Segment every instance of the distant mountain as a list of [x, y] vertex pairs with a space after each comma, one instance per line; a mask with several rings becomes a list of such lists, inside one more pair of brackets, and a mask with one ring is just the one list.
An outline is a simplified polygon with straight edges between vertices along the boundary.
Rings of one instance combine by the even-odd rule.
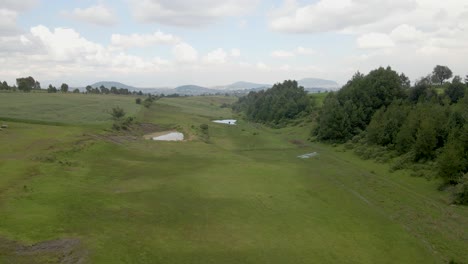
[[224, 86], [225, 87], [216, 87], [217, 89], [234, 90], [257, 89], [260, 88], [271, 88], [272, 85], [268, 84], [263, 84], [248, 82], [243, 81], [239, 81], [232, 84]]
[[174, 93], [177, 93], [183, 95], [196, 95], [205, 94], [216, 93], [220, 92], [219, 90], [211, 89], [208, 88], [195, 85], [185, 85], [177, 87], [174, 89]]
[[[192, 95], [215, 94], [222, 94], [226, 93], [233, 94], [245, 94], [251, 91], [256, 91], [268, 89], [272, 87], [272, 85], [240, 81], [227, 85], [208, 88], [196, 85], [185, 85], [174, 88], [165, 87], [155, 88], [146, 88], [136, 87], [113, 81], [101, 81], [90, 85], [93, 87], [99, 87], [102, 85], [108, 88], [114, 87], [119, 88], [127, 89], [131, 91], [143, 91], [144, 93], [167, 94]], [[299, 85], [304, 87], [306, 91], [311, 93], [322, 92], [329, 90], [338, 90], [341, 86], [334, 81], [315, 78], [306, 78], [298, 81]], [[79, 87], [80, 90], [84, 91], [84, 87]]]
[[141, 88], [138, 88], [124, 84], [119, 82], [109, 81], [102, 81], [95, 83], [89, 86], [95, 87], [99, 87], [98, 88], [102, 85], [106, 87], [106, 88], [110, 88], [113, 87], [126, 89], [131, 90], [141, 90]]
[[337, 90], [341, 88], [341, 87], [337, 82], [329, 80], [314, 78], [307, 78], [299, 80], [298, 81], [298, 85], [303, 86], [306, 90], [309, 89], [316, 88], [328, 90]]

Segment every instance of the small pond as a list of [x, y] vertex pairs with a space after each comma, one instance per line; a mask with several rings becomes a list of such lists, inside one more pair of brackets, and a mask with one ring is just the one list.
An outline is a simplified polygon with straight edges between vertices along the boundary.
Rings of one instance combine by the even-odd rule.
[[183, 133], [177, 132], [170, 132], [170, 133], [154, 137], [152, 137], [153, 140], [160, 141], [180, 141], [184, 140], [184, 136]]
[[236, 121], [238, 120], [230, 119], [227, 119], [223, 120], [213, 120], [212, 122], [216, 123], [225, 124], [232, 125], [236, 125]]

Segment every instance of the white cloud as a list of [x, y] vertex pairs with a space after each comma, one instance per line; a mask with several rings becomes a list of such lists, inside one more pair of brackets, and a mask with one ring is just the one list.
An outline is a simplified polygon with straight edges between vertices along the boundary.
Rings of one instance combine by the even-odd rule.
[[12, 10], [6, 9], [0, 9], [0, 35], [8, 35], [16, 33], [19, 31], [16, 25], [17, 13], [17, 12]]
[[240, 19], [238, 26], [239, 24], [239, 28], [243, 29], [247, 27], [248, 23], [248, 21], [244, 19], [242, 19], [241, 21]]
[[290, 71], [292, 68], [290, 65], [286, 64], [282, 66], [281, 65], [280, 70], [285, 71]]
[[226, 59], [228, 55], [223, 49], [219, 48], [210, 52], [203, 58], [203, 62], [207, 63], [216, 64], [221, 64], [226, 62]]
[[0, 36], [13, 36], [19, 34], [21, 31], [17, 24], [17, 18], [20, 13], [26, 11], [31, 8], [37, 4], [37, 0], [25, 0], [21, 1], [15, 0], [2, 0], [0, 3]]
[[359, 48], [364, 49], [371, 49], [390, 48], [395, 46], [395, 45], [393, 41], [388, 35], [380, 33], [370, 33], [360, 36], [357, 40], [357, 44]]
[[0, 9], [6, 9], [16, 11], [25, 11], [31, 8], [36, 5], [38, 1], [36, 0], [2, 0], [0, 3]]
[[288, 58], [293, 57], [296, 55], [292, 52], [287, 51], [283, 50], [276, 50], [271, 53], [271, 56], [275, 58]]
[[235, 48], [233, 49], [231, 49], [230, 54], [231, 57], [240, 57], [241, 55], [241, 51], [239, 49]]
[[40, 25], [31, 28], [30, 33], [11, 37], [0, 37], [0, 54], [4, 52], [8, 55], [4, 57], [4, 63], [9, 65], [8, 69], [0, 69], [0, 75], [13, 80], [19, 76], [26, 75], [34, 76], [39, 79], [63, 79], [96, 76], [120, 76], [132, 74], [152, 73], [159, 72], [170, 63], [159, 58], [147, 58], [130, 55], [122, 52], [116, 54], [113, 49], [88, 40], [83, 37], [73, 29], [65, 28], [56, 28], [52, 30], [44, 26]]
[[195, 62], [198, 58], [198, 53], [193, 47], [186, 43], [182, 43], [175, 45], [172, 51], [176, 61], [181, 62]]
[[246, 14], [254, 8], [259, 2], [259, 0], [226, 0], [222, 1], [216, 0], [191, 1], [183, 0], [130, 0], [130, 5], [134, 17], [141, 22], [154, 22], [162, 24], [186, 27], [198, 27], [207, 25], [225, 17], [236, 16]]
[[68, 61], [76, 59], [89, 59], [91, 55], [98, 57], [106, 52], [103, 46], [87, 40], [79, 35], [79, 33], [72, 29], [64, 28], [55, 28], [52, 32], [46, 26], [39, 25], [31, 28], [31, 34], [42, 42], [47, 50], [47, 56], [51, 56], [50, 58], [56, 61]]
[[387, 17], [400, 12], [407, 12], [414, 9], [416, 5], [415, 1], [410, 0], [321, 0], [315, 3], [299, 6], [296, 1], [289, 0], [283, 7], [276, 10], [271, 14], [270, 26], [273, 30], [282, 32], [295, 33], [308, 33], [334, 31], [338, 31], [343, 30], [349, 27], [365, 25]]
[[394, 29], [392, 31], [390, 35], [392, 39], [398, 42], [403, 42], [405, 43], [417, 41], [421, 40], [424, 36], [423, 32], [422, 32], [418, 30], [414, 27], [406, 24], [401, 24], [403, 25], [400, 25]]
[[170, 34], [166, 34], [160, 31], [158, 31], [152, 34], [133, 34], [129, 35], [113, 34], [111, 36], [111, 42], [113, 46], [125, 48], [138, 47], [145, 47], [157, 45], [161, 44], [170, 45], [180, 43], [180, 39]]
[[296, 53], [299, 55], [314, 55], [316, 53], [315, 50], [309, 48], [305, 48], [300, 46], [296, 49]]
[[262, 62], [258, 62], [256, 65], [257, 69], [261, 70], [262, 71], [269, 71], [270, 69], [270, 67], [264, 63]]
[[73, 18], [80, 21], [92, 24], [103, 26], [109, 26], [113, 25], [117, 23], [117, 19], [113, 12], [108, 8], [102, 5], [96, 5], [83, 9], [79, 8], [75, 8], [71, 13], [65, 12], [64, 14]]
[[283, 50], [276, 50], [271, 53], [271, 56], [275, 58], [289, 58], [301, 55], [312, 55], [316, 53], [313, 49], [307, 48], [305, 48], [301, 46], [300, 46], [295, 49], [291, 51]]

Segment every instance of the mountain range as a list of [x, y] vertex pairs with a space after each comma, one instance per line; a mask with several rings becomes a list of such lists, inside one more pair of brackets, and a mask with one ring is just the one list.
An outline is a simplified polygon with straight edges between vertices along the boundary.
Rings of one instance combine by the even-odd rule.
[[[194, 95], [224, 93], [235, 94], [243, 94], [254, 91], [271, 88], [272, 84], [264, 84], [241, 81], [227, 85], [210, 87], [204, 87], [196, 85], [184, 85], [173, 88], [169, 87], [147, 88], [136, 87], [113, 81], [101, 81], [90, 85], [93, 87], [99, 87], [102, 85], [108, 88], [114, 87], [119, 88], [127, 89], [131, 91], [142, 91], [146, 93], [169, 94]], [[339, 90], [341, 87], [338, 83], [334, 81], [316, 78], [306, 78], [298, 81], [298, 84], [303, 87], [307, 91], [312, 93]]]

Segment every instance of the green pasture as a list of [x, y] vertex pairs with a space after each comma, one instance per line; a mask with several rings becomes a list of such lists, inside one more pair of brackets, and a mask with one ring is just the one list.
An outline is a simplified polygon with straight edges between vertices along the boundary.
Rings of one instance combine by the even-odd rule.
[[74, 124], [78, 125], [89, 124], [97, 125], [110, 122], [110, 116], [109, 112], [113, 107], [120, 106], [130, 115], [134, 115], [140, 110], [141, 106], [135, 103], [135, 97], [131, 96], [105, 95], [81, 94], [64, 94], [58, 93], [54, 94], [42, 93], [0, 93], [0, 120], [5, 119], [24, 122], [31, 122], [47, 124]]
[[[148, 109], [134, 105], [134, 97], [74, 95], [44, 95], [30, 106], [20, 93], [5, 99], [0, 96], [1, 116], [32, 120], [52, 120], [69, 124], [65, 126], [8, 122], [9, 128], [0, 131], [0, 238], [28, 245], [49, 240], [68, 238], [78, 239], [84, 249], [80, 254], [87, 263], [391, 263], [447, 263], [452, 260], [462, 263], [468, 262], [468, 211], [466, 207], [450, 206], [446, 194], [436, 191], [438, 182], [410, 176], [404, 171], [389, 174], [387, 165], [358, 159], [352, 152], [339, 147], [307, 142], [310, 128], [306, 126], [274, 129], [240, 120], [237, 126], [210, 123], [214, 119], [235, 117], [228, 108], [219, 107], [224, 103], [233, 103], [234, 97], [206, 97], [162, 98]], [[189, 140], [182, 142], [158, 142], [129, 137], [123, 132], [101, 132], [92, 126], [100, 122], [106, 123], [104, 110], [117, 104], [138, 117], [139, 121], [183, 132]], [[0, 263], [52, 263], [61, 259], [61, 254], [37, 252], [31, 255], [16, 254], [13, 246], [0, 246]], [[52, 114], [69, 104], [81, 109], [79, 114], [66, 110], [68, 118], [57, 117]], [[208, 124], [208, 140], [200, 140], [200, 124]], [[12, 116], [8, 105], [23, 105], [25, 109]], [[299, 160], [298, 155], [318, 151], [318, 157]], [[29, 113], [26, 109], [35, 110], [40, 113]], [[86, 121], [72, 121], [79, 117]]]

